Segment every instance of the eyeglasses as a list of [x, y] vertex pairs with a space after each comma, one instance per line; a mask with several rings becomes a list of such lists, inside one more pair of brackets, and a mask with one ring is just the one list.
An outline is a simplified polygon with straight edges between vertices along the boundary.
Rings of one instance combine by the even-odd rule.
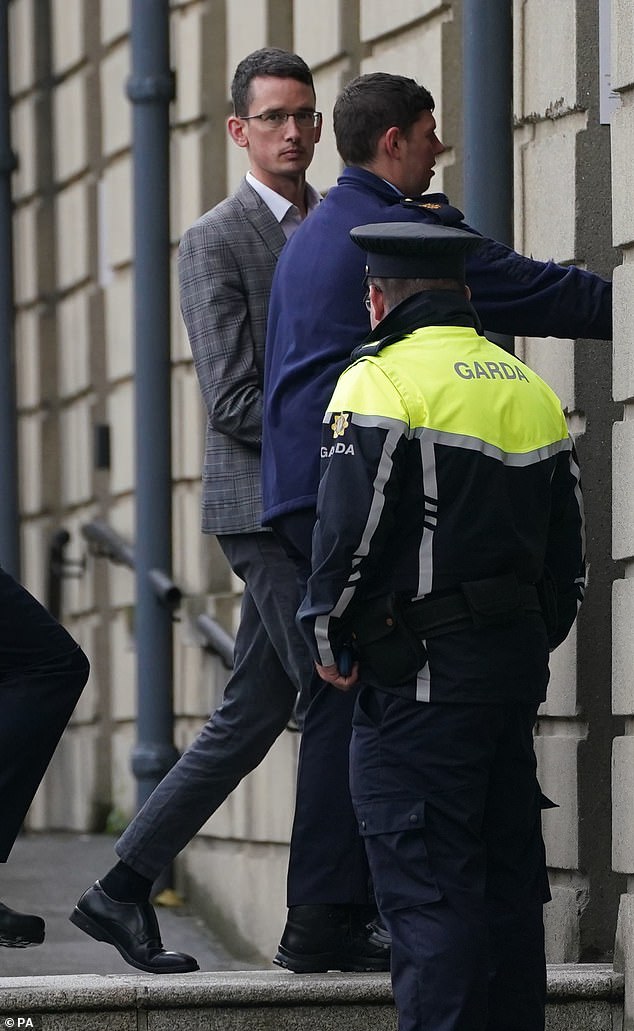
[[296, 125], [299, 129], [315, 129], [320, 125], [322, 117], [322, 112], [307, 110], [302, 110], [295, 112], [287, 112], [277, 110], [249, 116], [237, 116], [244, 120], [259, 120], [264, 128], [270, 130], [276, 130], [285, 126], [289, 118], [294, 118]]

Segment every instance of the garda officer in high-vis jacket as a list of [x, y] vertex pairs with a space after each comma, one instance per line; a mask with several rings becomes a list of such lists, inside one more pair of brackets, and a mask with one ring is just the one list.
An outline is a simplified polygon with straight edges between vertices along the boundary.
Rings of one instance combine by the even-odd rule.
[[340, 377], [323, 423], [318, 519], [313, 540], [313, 570], [298, 617], [322, 678], [343, 690], [360, 680], [351, 750], [351, 791], [360, 829], [365, 839], [378, 905], [392, 936], [392, 980], [401, 1031], [539, 1031], [544, 1027], [545, 969], [542, 905], [549, 898], [540, 811], [546, 803], [538, 787], [532, 732], [538, 706], [546, 696], [549, 652], [567, 636], [582, 598], [585, 578], [583, 516], [578, 464], [559, 399], [528, 366], [484, 338], [464, 280], [465, 255], [481, 244], [478, 238], [461, 230], [409, 222], [361, 226], [350, 235], [367, 253], [367, 278], [373, 331]]

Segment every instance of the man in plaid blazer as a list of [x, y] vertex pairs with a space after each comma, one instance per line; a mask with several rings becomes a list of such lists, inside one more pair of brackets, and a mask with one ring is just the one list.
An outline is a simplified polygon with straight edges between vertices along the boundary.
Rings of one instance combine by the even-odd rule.
[[[296, 569], [272, 533], [261, 528], [260, 454], [264, 347], [269, 294], [275, 265], [286, 241], [321, 198], [304, 178], [322, 129], [310, 70], [301, 57], [269, 47], [249, 55], [239, 64], [231, 87], [235, 113], [227, 122], [233, 143], [247, 151], [250, 169], [234, 194], [203, 215], [183, 236], [179, 253], [181, 304], [207, 414], [206, 447], [203, 474], [202, 531], [216, 536], [232, 568], [245, 584], [232, 674], [221, 705], [115, 844], [120, 861], [81, 897], [70, 919], [92, 937], [111, 943], [132, 966], [154, 973], [182, 972], [198, 969], [194, 957], [164, 950], [154, 911], [149, 901], [152, 883], [250, 770], [259, 764], [292, 715], [298, 693], [312, 677], [312, 663], [294, 622], [299, 599]], [[340, 928], [335, 914], [328, 932], [338, 951], [328, 962], [343, 969], [358, 969], [359, 929]], [[314, 963], [322, 954], [323, 921], [317, 930], [309, 912], [302, 948], [307, 957], [303, 969], [326, 969]], [[387, 970], [387, 951], [365, 941], [361, 945]]]

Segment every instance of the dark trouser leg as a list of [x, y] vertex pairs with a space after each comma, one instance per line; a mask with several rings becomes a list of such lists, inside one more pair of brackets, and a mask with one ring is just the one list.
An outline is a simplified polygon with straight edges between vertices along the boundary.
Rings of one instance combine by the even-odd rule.
[[[401, 1031], [419, 1031], [423, 1026], [446, 1031], [542, 1031], [545, 993], [541, 904], [545, 873], [539, 815], [539, 794], [531, 745], [527, 748], [535, 707], [418, 704], [367, 689], [361, 691], [355, 713], [351, 770], [352, 791], [359, 820], [363, 825], [378, 904], [392, 934], [392, 979]], [[513, 798], [512, 808], [498, 802], [495, 791], [506, 783], [506, 802]], [[526, 970], [519, 973], [520, 993], [514, 997], [516, 978], [527, 957]]]
[[[290, 847], [287, 892], [287, 906], [336, 904], [367, 905], [369, 874], [364, 845], [360, 836], [349, 790], [349, 752], [355, 692], [341, 693], [315, 678], [311, 700], [306, 710], [299, 758], [295, 814]], [[276, 520], [275, 530], [297, 567], [299, 580], [305, 584], [310, 567], [311, 543], [314, 512], [306, 510]]]
[[0, 569], [0, 862], [6, 861], [34, 796], [88, 677], [89, 669], [88, 660], [72, 638], [28, 592], [8, 574]]
[[369, 901], [369, 872], [363, 840], [359, 834], [348, 786], [349, 770], [348, 755], [356, 690], [344, 693], [320, 682], [306, 711], [299, 757], [296, 804], [289, 859], [287, 894], [287, 906], [329, 904], [367, 905]]
[[141, 875], [154, 880], [188, 842], [246, 774], [260, 763], [285, 726], [294, 708], [299, 682], [310, 674], [309, 656], [293, 623], [297, 604], [296, 572], [271, 533], [222, 536], [220, 542], [235, 572], [246, 581], [240, 624], [236, 638], [234, 670], [221, 703], [192, 744], [165, 777], [115, 845], [119, 857]]
[[546, 970], [544, 945], [543, 904], [550, 899], [541, 826], [541, 795], [536, 782], [536, 765], [532, 733], [535, 711], [531, 706], [510, 709], [508, 732], [501, 737], [488, 791], [484, 830], [487, 846], [487, 909], [490, 932], [489, 1020], [486, 1031], [540, 1031], [545, 1022]]

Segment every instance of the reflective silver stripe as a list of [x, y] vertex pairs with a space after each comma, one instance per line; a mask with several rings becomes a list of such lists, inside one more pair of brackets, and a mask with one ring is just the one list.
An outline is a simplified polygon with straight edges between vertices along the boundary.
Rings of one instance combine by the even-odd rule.
[[[389, 420], [390, 425], [385, 439], [373, 485], [373, 496], [365, 526], [358, 546], [352, 559], [352, 570], [346, 586], [331, 611], [326, 615], [318, 616], [315, 621], [315, 637], [319, 653], [322, 658], [322, 666], [334, 663], [328, 633], [330, 619], [341, 616], [352, 601], [356, 588], [351, 581], [359, 581], [360, 575], [356, 568], [369, 551], [371, 542], [378, 525], [384, 507], [385, 499], [383, 489], [391, 474], [393, 467], [393, 453], [403, 432], [403, 422], [399, 420]], [[377, 425], [375, 419], [367, 423], [373, 427]]]
[[409, 424], [403, 420], [379, 414], [364, 415], [353, 412], [351, 414], [351, 422], [359, 426], [374, 429], [383, 429], [389, 432], [396, 431], [401, 435], [409, 436]]
[[322, 665], [326, 666], [334, 664], [335, 660], [330, 644], [329, 633], [330, 619], [340, 616], [350, 603], [355, 592], [355, 587], [347, 586], [343, 591], [334, 608], [329, 613], [315, 617], [314, 634]]
[[580, 533], [582, 550], [582, 555], [585, 559], [586, 549], [585, 516], [585, 512], [581, 490], [580, 473], [580, 469], [578, 464], [575, 460], [574, 453], [571, 445], [570, 464], [570, 468], [571, 474], [575, 480], [575, 484], [574, 493], [580, 513], [581, 521]]
[[[433, 536], [437, 521], [437, 489], [436, 466], [434, 443], [433, 438], [425, 433], [420, 436], [420, 442], [423, 489], [425, 509], [425, 517], [429, 514], [431, 518], [423, 523], [418, 558], [419, 567], [417, 599], [431, 591], [433, 578]], [[427, 521], [433, 524], [433, 527], [425, 525]]]
[[501, 462], [505, 465], [515, 467], [523, 467], [543, 461], [571, 448], [571, 442], [567, 437], [523, 453], [515, 452], [507, 452], [488, 442], [473, 436], [464, 435], [423, 427], [415, 431], [415, 436], [420, 435], [421, 439], [427, 438], [433, 442], [450, 447], [455, 447], [477, 452]]
[[415, 697], [416, 701], [425, 702], [430, 702], [430, 673], [429, 664], [427, 661], [422, 670], [420, 670], [417, 676], [416, 687], [416, 693]]

